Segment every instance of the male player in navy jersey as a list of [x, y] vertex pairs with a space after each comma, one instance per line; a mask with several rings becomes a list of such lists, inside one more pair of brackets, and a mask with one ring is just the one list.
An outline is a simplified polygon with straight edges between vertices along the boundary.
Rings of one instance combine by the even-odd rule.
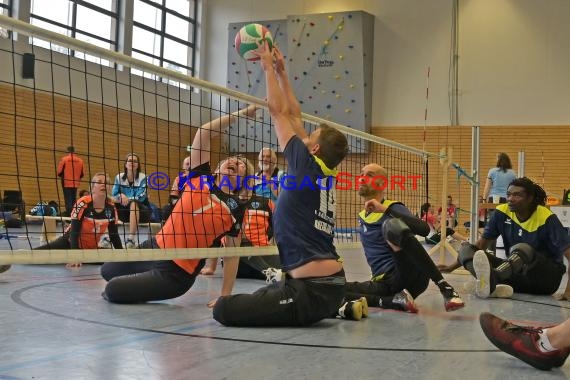
[[385, 199], [384, 195], [383, 182], [388, 176], [387, 171], [378, 164], [373, 163], [363, 167], [359, 179], [358, 192], [365, 202], [365, 208], [358, 215], [360, 226], [360, 238], [367, 261], [372, 271], [371, 281], [361, 282], [346, 282], [346, 298], [350, 300], [366, 297], [369, 305], [415, 313], [417, 309], [413, 299], [426, 290], [430, 279], [437, 285], [444, 299], [444, 307], [449, 312], [463, 307], [464, 303], [457, 292], [443, 277], [415, 235], [427, 236], [430, 231], [428, 224], [414, 216], [401, 202]]
[[[514, 179], [507, 188], [507, 203], [499, 205], [486, 226], [482, 236], [474, 245], [464, 245], [459, 254], [459, 262], [478, 279], [475, 284], [476, 295], [482, 298], [492, 297], [497, 285], [507, 284], [516, 292], [540, 295], [547, 295], [556, 293], [566, 269], [562, 257], [570, 258], [570, 238], [557, 216], [545, 207], [546, 193], [540, 186], [524, 176], [523, 178]], [[506, 261], [483, 251], [500, 235], [502, 236], [507, 257]], [[570, 300], [570, 290], [568, 283], [561, 299]]]
[[345, 294], [345, 274], [333, 242], [333, 232], [335, 220], [335, 185], [336, 167], [346, 156], [348, 149], [347, 139], [341, 132], [326, 125], [321, 125], [308, 136], [303, 127], [300, 106], [292, 91], [284, 65], [284, 58], [277, 47], [270, 51], [265, 41], [257, 50], [261, 65], [265, 72], [268, 104], [279, 144], [288, 163], [288, 179], [295, 178], [295, 189], [284, 189], [280, 194], [274, 216], [274, 232], [283, 271], [287, 273], [284, 281], [259, 289], [254, 293], [220, 297], [214, 307], [213, 316], [220, 323], [230, 326], [306, 326], [335, 315], [340, 307]]

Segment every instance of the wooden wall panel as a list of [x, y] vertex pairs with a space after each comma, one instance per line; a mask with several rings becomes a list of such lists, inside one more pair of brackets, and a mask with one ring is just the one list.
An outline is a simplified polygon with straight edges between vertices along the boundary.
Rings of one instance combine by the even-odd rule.
[[[55, 95], [46, 92], [10, 86], [0, 86], [0, 163], [1, 190], [22, 189], [24, 199], [30, 207], [40, 200], [56, 200], [63, 206], [63, 195], [59, 179], [56, 175], [57, 164], [69, 145], [73, 145], [86, 164], [86, 171], [82, 188], [87, 189], [89, 180], [95, 172], [106, 171], [112, 177], [123, 170], [124, 158], [128, 152], [135, 152], [141, 156], [143, 169], [148, 174], [159, 170], [174, 176], [178, 173], [195, 129], [188, 126], [102, 105]], [[168, 191], [149, 190], [149, 196], [154, 203], [165, 203], [168, 198]]]
[[[570, 178], [566, 164], [567, 150], [570, 145], [570, 129], [566, 126], [480, 126], [480, 190], [482, 194], [488, 170], [496, 165], [496, 154], [503, 151], [510, 156], [515, 172], [518, 165], [518, 151], [525, 151], [525, 175], [544, 187], [549, 196], [562, 197], [563, 188], [570, 188]], [[434, 153], [443, 147], [450, 146], [453, 150], [453, 160], [471, 175], [471, 127], [453, 127], [442, 126], [426, 128], [425, 149]], [[423, 127], [382, 127], [372, 129], [375, 135], [419, 148], [424, 146]], [[460, 215], [462, 221], [468, 220], [470, 204], [470, 187], [463, 177], [458, 181], [456, 170], [450, 170], [448, 177], [448, 193], [453, 196], [456, 204], [463, 210]], [[441, 204], [442, 174], [440, 164], [432, 158], [429, 162], [429, 197], [431, 203]]]
[[[55, 174], [57, 163], [68, 145], [73, 144], [88, 166], [85, 181], [94, 173], [102, 170], [108, 172], [112, 177], [122, 170], [125, 155], [133, 150], [142, 156], [144, 172], [163, 171], [172, 177], [176, 176], [195, 130], [185, 125], [85, 101], [57, 96], [45, 92], [0, 85], [0, 163], [0, 190], [21, 188], [28, 204], [32, 205], [41, 200], [57, 200], [63, 205], [61, 186]], [[560, 197], [564, 188], [570, 188], [567, 165], [567, 150], [570, 145], [570, 128], [563, 126], [481, 126], [480, 177], [482, 191], [487, 172], [495, 163], [497, 152], [509, 153], [516, 170], [518, 151], [524, 150], [526, 154], [526, 174], [545, 187], [549, 195]], [[433, 152], [443, 147], [451, 147], [454, 161], [471, 174], [471, 127], [427, 127], [412, 126], [408, 127], [378, 127], [371, 129], [374, 135]], [[373, 145], [367, 155], [350, 155], [338, 169], [357, 175], [364, 163], [377, 161], [379, 153], [391, 160], [390, 174], [405, 174], [409, 167], [392, 158], [399, 155], [391, 153], [384, 147]], [[462, 178], [458, 180], [456, 170], [450, 170], [448, 191], [462, 211], [460, 215], [462, 221], [469, 219], [470, 185]], [[339, 202], [352, 205], [339, 214], [339, 227], [351, 227], [355, 225], [355, 217], [361, 206], [358, 194], [355, 190], [339, 192]], [[438, 160], [430, 158], [428, 177], [429, 201], [437, 205], [441, 203], [442, 172]], [[419, 205], [417, 195], [410, 192], [399, 195], [399, 199], [411, 205], [415, 213]], [[151, 201], [161, 204], [168, 198], [167, 193], [150, 190]], [[247, 154], [253, 164], [257, 167], [257, 154]], [[219, 139], [214, 139], [213, 152], [221, 146]], [[214, 166], [222, 155], [214, 154], [211, 159]], [[284, 168], [283, 157], [279, 155], [280, 166]], [[87, 188], [87, 182], [81, 187]]]

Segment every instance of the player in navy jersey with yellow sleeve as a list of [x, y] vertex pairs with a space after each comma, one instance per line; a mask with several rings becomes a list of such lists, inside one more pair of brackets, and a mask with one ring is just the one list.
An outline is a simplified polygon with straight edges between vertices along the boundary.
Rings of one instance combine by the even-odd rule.
[[[493, 294], [498, 284], [505, 284], [512, 287], [515, 292], [542, 295], [552, 294], [557, 291], [566, 269], [563, 260], [564, 256], [570, 259], [570, 238], [555, 214], [545, 207], [546, 193], [539, 185], [525, 177], [516, 179], [509, 184], [507, 192], [507, 204], [498, 205], [481, 237], [474, 245], [465, 245], [460, 252], [459, 259], [462, 265], [477, 278], [475, 290], [479, 297], [486, 298]], [[503, 260], [484, 251], [500, 234], [503, 238], [507, 259]], [[568, 284], [561, 298], [570, 299], [570, 291]]]
[[[336, 167], [346, 156], [348, 149], [346, 137], [340, 132], [326, 125], [320, 125], [309, 137], [303, 127], [300, 106], [292, 91], [284, 65], [284, 57], [276, 47], [272, 52], [265, 42], [256, 50], [266, 77], [268, 106], [271, 114], [279, 144], [288, 163], [288, 180], [296, 182], [281, 191], [274, 215], [274, 232], [283, 271], [287, 272], [285, 280], [258, 290], [252, 294], [242, 294], [219, 297], [213, 311], [214, 318], [222, 324], [230, 326], [307, 326], [336, 314], [345, 294], [345, 275], [333, 242], [335, 215], [335, 185]], [[316, 185], [319, 179], [321, 186]]]
[[443, 277], [415, 235], [426, 236], [431, 231], [426, 222], [412, 215], [408, 208], [401, 203], [384, 198], [383, 182], [388, 176], [386, 170], [378, 164], [373, 163], [363, 167], [359, 179], [358, 192], [365, 202], [365, 207], [358, 215], [360, 227], [360, 238], [366, 258], [372, 272], [372, 280], [364, 282], [346, 282], [347, 299], [352, 300], [366, 297], [369, 305], [379, 307], [409, 312], [418, 312], [413, 300], [427, 289], [430, 279], [437, 285], [444, 299], [444, 307], [449, 312], [463, 307], [464, 303], [457, 292]]

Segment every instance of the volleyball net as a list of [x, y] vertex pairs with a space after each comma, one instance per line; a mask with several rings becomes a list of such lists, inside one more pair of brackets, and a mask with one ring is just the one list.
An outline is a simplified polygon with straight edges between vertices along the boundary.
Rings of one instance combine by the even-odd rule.
[[[135, 152], [141, 172], [147, 175], [148, 220], [138, 223], [135, 239], [138, 244], [152, 237], [166, 222], [162, 211], [172, 200], [172, 185], [181, 175], [183, 161], [190, 153], [193, 138], [202, 125], [220, 117], [235, 115], [229, 128], [212, 140], [209, 153], [211, 169], [228, 156], [237, 154], [248, 159], [258, 171], [258, 154], [263, 147], [277, 151], [276, 167], [287, 173], [287, 165], [278, 147], [270, 116], [264, 100], [182, 74], [174, 69], [157, 66], [0, 15], [0, 27], [7, 31], [0, 40], [0, 179], [3, 200], [0, 218], [0, 264], [9, 264], [126, 261], [277, 254], [276, 246], [226, 248], [118, 249], [34, 249], [62, 236], [69, 227], [69, 217], [65, 216], [65, 201], [62, 180], [57, 171], [58, 165], [70, 145], [83, 161], [83, 177], [77, 186], [78, 190], [89, 190], [95, 173], [108, 173], [112, 182], [124, 173], [127, 159]], [[385, 183], [386, 198], [404, 202], [413, 212], [419, 214], [421, 204], [426, 202], [429, 153], [307, 114], [303, 114], [304, 127], [310, 133], [323, 122], [347, 135], [350, 153], [337, 169], [335, 241], [340, 245], [358, 245], [358, 215], [364, 204], [358, 193], [358, 175], [367, 163], [379, 163], [389, 171]], [[238, 111], [251, 104], [258, 106], [255, 116], [240, 115]], [[130, 235], [129, 220], [118, 226], [122, 241]]]

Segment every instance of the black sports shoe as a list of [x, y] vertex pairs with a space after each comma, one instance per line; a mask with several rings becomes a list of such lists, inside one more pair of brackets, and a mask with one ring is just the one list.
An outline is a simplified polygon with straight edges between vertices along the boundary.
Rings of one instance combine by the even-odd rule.
[[554, 351], [547, 352], [543, 352], [538, 348], [539, 334], [542, 333], [542, 328], [538, 328], [519, 326], [497, 317], [489, 313], [482, 313], [479, 318], [481, 327], [484, 333], [491, 342], [501, 350], [527, 363], [536, 368], [543, 370], [549, 370], [555, 367], [559, 367], [563, 365], [570, 353], [570, 349], [566, 348]]
[[[358, 321], [362, 319], [363, 315], [363, 303], [360, 298], [359, 300], [348, 301], [343, 304], [338, 310], [338, 314], [342, 319], [353, 320]], [[366, 302], [366, 312], [368, 311], [368, 307]]]
[[442, 295], [444, 299], [444, 304], [446, 311], [453, 311], [464, 307], [465, 303], [464, 302], [459, 295], [451, 285], [445, 281], [439, 283], [438, 286]]

